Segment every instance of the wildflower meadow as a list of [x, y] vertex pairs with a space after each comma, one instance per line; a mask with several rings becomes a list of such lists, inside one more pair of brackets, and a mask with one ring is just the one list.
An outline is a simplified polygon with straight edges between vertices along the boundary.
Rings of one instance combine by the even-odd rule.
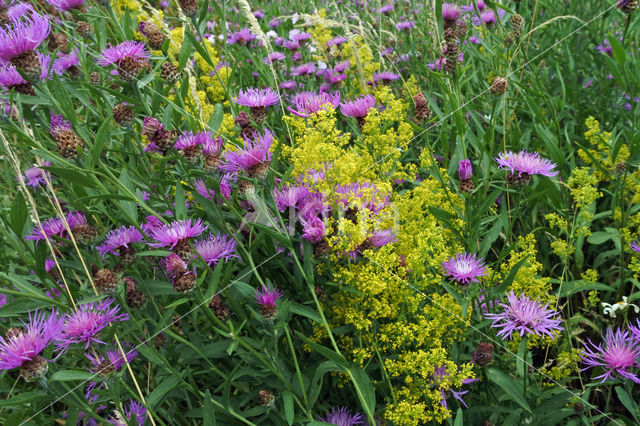
[[640, 419], [640, 12], [637, 0], [280, 0], [0, 0], [0, 425], [400, 425], [639, 425]]

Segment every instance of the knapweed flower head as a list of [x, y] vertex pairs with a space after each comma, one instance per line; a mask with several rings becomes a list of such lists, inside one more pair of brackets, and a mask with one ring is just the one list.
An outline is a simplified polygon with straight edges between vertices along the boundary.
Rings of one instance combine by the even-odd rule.
[[324, 416], [318, 419], [318, 421], [327, 423], [332, 424], [338, 426], [343, 426], [362, 425], [366, 424], [362, 414], [357, 412], [353, 413], [345, 407], [333, 407], [331, 411]]
[[236, 253], [236, 241], [229, 236], [219, 233], [215, 235], [210, 235], [206, 238], [195, 243], [194, 244], [194, 248], [206, 263], [214, 268], [220, 260], [228, 261], [232, 259], [241, 259]]
[[340, 104], [340, 109], [342, 114], [346, 116], [353, 117], [365, 117], [368, 113], [369, 109], [374, 108], [376, 104], [375, 98], [371, 95], [366, 95]]
[[121, 255], [123, 252], [132, 249], [131, 244], [142, 241], [143, 237], [139, 230], [132, 226], [123, 226], [108, 232], [102, 244], [96, 247], [96, 248], [103, 259], [108, 252], [114, 255]]
[[51, 162], [46, 161], [40, 166], [34, 166], [26, 170], [22, 176], [23, 179], [26, 185], [32, 187], [35, 192], [38, 186], [45, 186], [47, 180], [51, 181], [51, 176], [49, 172], [40, 167], [45, 167], [53, 165]]
[[114, 370], [116, 371], [120, 370], [125, 363], [129, 363], [137, 357], [138, 351], [134, 349], [132, 345], [126, 341], [122, 341], [121, 345], [122, 345], [126, 357], [124, 357], [118, 348], [110, 349], [105, 352], [105, 357], [97, 353], [86, 353], [85, 355], [91, 363], [89, 370], [92, 373], [101, 375], [105, 375]]
[[58, 317], [58, 313], [52, 310], [48, 316], [42, 311], [29, 312], [29, 319], [28, 323], [23, 323], [23, 328], [18, 332], [14, 333], [10, 336], [4, 337], [0, 335], [0, 369], [7, 370], [23, 366], [35, 360], [45, 348], [51, 344], [59, 335], [64, 323], [64, 319]]
[[142, 426], [145, 422], [147, 417], [146, 410], [144, 406], [134, 400], [130, 400], [129, 404], [125, 407], [123, 415], [118, 411], [114, 412], [113, 416], [106, 420], [110, 423], [117, 426], [125, 426], [133, 424], [137, 424], [138, 426]]
[[[468, 390], [464, 391], [455, 391], [451, 389], [447, 386], [442, 388], [442, 382], [448, 374], [445, 363], [434, 369], [433, 377], [436, 385], [440, 385], [441, 403], [444, 408], [448, 408], [447, 401], [446, 401], [449, 391], [456, 400], [457, 400], [466, 408], [468, 407], [466, 403], [461, 397], [469, 392]], [[462, 384], [469, 384], [479, 380], [479, 379], [466, 378], [462, 380]]]
[[[34, 51], [46, 38], [49, 35], [51, 27], [50, 19], [46, 16], [35, 13], [31, 13], [22, 18], [14, 20], [12, 24], [0, 28], [0, 58], [6, 61], [12, 61], [12, 64], [22, 69], [20, 61], [14, 60], [19, 57], [27, 55], [33, 56], [35, 55]], [[39, 74], [39, 70], [35, 75]], [[28, 53], [33, 52], [33, 55]]]
[[556, 164], [540, 156], [539, 153], [533, 153], [525, 151], [521, 151], [516, 153], [509, 151], [499, 154], [498, 158], [494, 159], [499, 164], [499, 168], [509, 170], [513, 174], [518, 174], [518, 176], [539, 174], [544, 176], [551, 177], [558, 175], [559, 171], [552, 171], [556, 166]]
[[268, 129], [262, 134], [254, 132], [251, 139], [245, 137], [243, 148], [234, 151], [230, 150], [226, 151], [223, 155], [223, 163], [218, 166], [225, 173], [237, 174], [242, 171], [246, 172], [250, 177], [265, 177], [271, 160], [271, 154], [270, 149], [273, 142], [273, 135]]
[[51, 111], [50, 116], [50, 127], [49, 131], [51, 135], [55, 137], [58, 134], [63, 131], [67, 131], [72, 129], [72, 125], [70, 121], [64, 119], [62, 115], [54, 113], [55, 112]]
[[35, 92], [30, 82], [24, 79], [22, 75], [18, 71], [15, 66], [14, 66], [9, 63], [0, 66], [0, 84], [4, 89], [9, 90], [16, 88], [16, 92], [26, 94], [33, 95]]
[[83, 6], [86, 0], [47, 0], [47, 2], [61, 11], [69, 11], [75, 8], [79, 8]]
[[150, 243], [149, 245], [156, 248], [165, 247], [172, 249], [180, 242], [198, 236], [209, 227], [203, 223], [201, 219], [197, 219], [193, 222], [190, 218], [185, 220], [177, 221], [156, 228], [152, 230], [152, 238], [157, 241], [154, 243]]
[[32, 229], [31, 233], [25, 236], [25, 240], [35, 241], [37, 246], [38, 242], [45, 239], [51, 241], [51, 237], [56, 236], [61, 238], [66, 236], [66, 229], [63, 221], [59, 218], [50, 218], [41, 223], [41, 225], [37, 225]]
[[233, 101], [240, 105], [252, 108], [270, 106], [279, 102], [279, 95], [273, 89], [269, 88], [263, 89], [248, 88], [245, 90], [240, 90], [237, 97], [233, 98]]
[[460, 17], [461, 11], [459, 7], [452, 3], [443, 3], [441, 11], [442, 13], [442, 17], [444, 21], [449, 23], [454, 22]]
[[457, 255], [442, 263], [446, 275], [451, 277], [456, 280], [459, 284], [470, 284], [470, 282], [479, 282], [478, 277], [486, 275], [486, 269], [485, 264], [482, 258], [478, 258], [476, 254], [463, 253]]
[[303, 232], [302, 237], [307, 240], [314, 244], [319, 243], [324, 240], [326, 235], [326, 231], [324, 223], [320, 218], [315, 216], [307, 217], [301, 217], [301, 221], [303, 228]]
[[355, 208], [360, 209], [365, 208], [374, 213], [378, 213], [385, 207], [389, 205], [389, 195], [382, 194], [377, 187], [369, 182], [364, 181], [360, 182], [354, 182], [347, 185], [335, 185], [334, 190], [335, 194], [339, 196], [338, 201], [346, 208]]
[[56, 344], [60, 349], [65, 350], [71, 345], [75, 343], [85, 343], [86, 350], [92, 342], [104, 344], [104, 342], [98, 339], [98, 334], [106, 327], [115, 322], [127, 321], [130, 316], [126, 313], [121, 313], [118, 305], [114, 303], [114, 298], [107, 298], [101, 301], [82, 304], [77, 306], [77, 311], [66, 314], [64, 326], [61, 332], [57, 338]]
[[281, 189], [274, 187], [273, 194], [276, 206], [279, 211], [283, 211], [290, 207], [297, 207], [298, 203], [310, 194], [308, 187], [304, 185], [291, 186], [287, 185]]
[[148, 60], [151, 55], [146, 49], [145, 43], [128, 40], [121, 43], [116, 46], [110, 45], [106, 48], [102, 50], [101, 54], [97, 59], [97, 63], [103, 66], [107, 66], [112, 64], [116, 64], [118, 68], [118, 72], [121, 77], [128, 80], [132, 80], [143, 70], [148, 68], [149, 64]]
[[640, 240], [636, 240], [636, 241], [631, 242], [630, 247], [632, 250], [638, 253], [640, 253]]
[[482, 23], [483, 23], [489, 27], [494, 26], [492, 25], [496, 24], [497, 20], [495, 12], [491, 9], [487, 9], [481, 13], [480, 19]]
[[558, 313], [552, 309], [548, 309], [548, 303], [543, 306], [537, 299], [533, 300], [529, 298], [523, 293], [518, 298], [512, 289], [507, 296], [508, 302], [498, 305], [504, 309], [503, 312], [494, 314], [490, 313], [485, 315], [486, 318], [493, 320], [492, 327], [501, 328], [497, 335], [503, 338], [509, 337], [511, 340], [513, 332], [520, 332], [520, 336], [527, 334], [546, 335], [554, 339], [555, 337], [554, 331], [564, 329], [561, 325], [562, 321], [558, 318]]
[[258, 37], [252, 33], [248, 28], [244, 28], [234, 33], [230, 33], [228, 40], [228, 44], [230, 45], [238, 43], [241, 44], [247, 44]]
[[260, 306], [260, 311], [263, 318], [270, 321], [276, 318], [277, 312], [276, 301], [282, 297], [283, 293], [279, 291], [276, 287], [271, 288], [269, 283], [267, 286], [263, 284], [260, 290], [256, 289], [255, 294], [256, 301]]
[[110, 44], [107, 48], [103, 49], [100, 56], [98, 56], [97, 61], [98, 65], [107, 66], [113, 64], [120, 65], [127, 57], [137, 62], [145, 61], [149, 59], [151, 55], [146, 49], [146, 45], [142, 42], [139, 42], [128, 40], [114, 46]]
[[385, 84], [400, 79], [401, 75], [397, 74], [387, 71], [383, 71], [385, 72], [375, 73], [373, 75], [373, 83], [376, 84], [383, 83]]
[[462, 181], [471, 179], [472, 177], [473, 170], [472, 165], [469, 159], [468, 158], [458, 162], [458, 171], [459, 179]]
[[602, 335], [604, 341], [596, 346], [589, 338], [581, 353], [582, 362], [588, 366], [581, 370], [582, 371], [594, 367], [600, 367], [605, 371], [602, 375], [592, 378], [595, 380], [602, 379], [602, 382], [620, 377], [628, 379], [640, 384], [640, 379], [637, 374], [632, 372], [631, 369], [640, 367], [640, 346], [637, 340], [630, 336], [629, 331], [624, 331], [618, 328], [615, 332], [611, 329], [607, 329], [606, 334]]
[[305, 118], [324, 109], [327, 105], [331, 105], [334, 109], [337, 108], [340, 103], [340, 92], [332, 92], [334, 93], [322, 92], [317, 93], [311, 92], [302, 92], [295, 95], [293, 99], [293, 105], [288, 108], [289, 112], [297, 116]]

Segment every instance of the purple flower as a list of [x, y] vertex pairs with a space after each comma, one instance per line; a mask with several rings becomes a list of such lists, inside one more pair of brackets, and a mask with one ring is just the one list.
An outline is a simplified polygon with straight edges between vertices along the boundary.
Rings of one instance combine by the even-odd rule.
[[291, 106], [287, 109], [294, 115], [305, 118], [324, 109], [327, 104], [329, 104], [335, 109], [340, 103], [340, 92], [335, 92], [331, 93], [323, 92], [316, 93], [312, 92], [302, 92], [294, 96], [293, 103], [296, 107]]
[[[92, 365], [89, 369], [90, 372], [94, 374], [106, 374], [111, 367], [116, 370], [120, 370], [125, 363], [125, 358], [117, 347], [116, 349], [111, 349], [106, 351], [106, 357], [96, 353], [95, 355], [86, 353], [85, 356], [88, 358]], [[126, 356], [126, 363], [129, 363], [138, 356], [138, 351], [134, 349], [132, 345], [126, 341], [122, 341], [122, 346]]]
[[236, 241], [229, 236], [219, 233], [215, 235], [210, 235], [206, 238], [194, 244], [194, 248], [207, 264], [215, 268], [218, 262], [222, 259], [226, 262], [232, 259], [241, 259], [236, 253]]
[[45, 0], [50, 4], [57, 8], [58, 10], [63, 11], [70, 11], [71, 9], [78, 8], [82, 7], [84, 4], [84, 0]]
[[364, 421], [362, 414], [357, 412], [353, 414], [345, 407], [341, 407], [337, 408], [333, 407], [331, 411], [316, 421], [320, 421], [338, 426], [343, 426], [362, 425], [366, 424]]
[[382, 14], [386, 14], [392, 11], [394, 8], [393, 4], [386, 4], [376, 10], [377, 13]]
[[51, 174], [46, 170], [41, 169], [41, 167], [45, 166], [50, 166], [53, 164], [45, 160], [41, 166], [34, 166], [26, 170], [22, 176], [25, 184], [32, 187], [34, 191], [35, 191], [39, 185], [46, 186], [46, 180], [51, 180]]
[[396, 241], [395, 235], [391, 229], [384, 230], [374, 231], [371, 236], [366, 240], [375, 247], [381, 247], [385, 245]]
[[125, 249], [130, 249], [132, 243], [138, 242], [143, 240], [142, 234], [133, 226], [126, 227], [125, 225], [121, 227], [111, 231], [107, 234], [102, 244], [96, 247], [97, 250], [103, 259], [107, 253], [118, 255], [122, 253], [119, 253]]
[[473, 168], [472, 170], [472, 165], [469, 159], [468, 158], [458, 162], [459, 167], [458, 169], [459, 179], [462, 181], [468, 180], [472, 178]]
[[459, 254], [442, 263], [442, 266], [445, 270], [445, 275], [451, 276], [454, 279], [460, 284], [470, 284], [470, 282], [479, 282], [478, 277], [481, 276], [486, 275], [486, 270], [484, 262], [481, 258], [477, 258], [476, 254], [470, 254], [466, 253]]
[[351, 65], [349, 60], [345, 60], [336, 64], [333, 69], [335, 71], [333, 72], [340, 73], [346, 71], [350, 66]]
[[72, 129], [72, 125], [70, 121], [64, 120], [63, 115], [55, 114], [52, 110], [50, 113], [50, 134], [55, 137], [59, 132]]
[[302, 42], [303, 42], [310, 39], [311, 38], [311, 34], [307, 32], [295, 32], [294, 34], [292, 30], [293, 35], [290, 32], [290, 38], [295, 41]]
[[279, 95], [271, 88], [262, 89], [248, 88], [246, 91], [240, 90], [237, 98], [233, 98], [233, 101], [240, 105], [253, 108], [270, 106], [276, 104], [279, 100]]
[[607, 329], [606, 334], [602, 336], [605, 344], [594, 345], [589, 338], [581, 354], [582, 362], [588, 366], [581, 370], [582, 371], [594, 367], [602, 367], [605, 371], [603, 374], [593, 378], [598, 379], [602, 378], [602, 382], [611, 379], [615, 379], [616, 374], [624, 378], [630, 379], [640, 384], [640, 378], [635, 374], [630, 371], [630, 369], [640, 367], [640, 346], [636, 340], [629, 336], [628, 331], [623, 331], [618, 328], [614, 333], [611, 329]]
[[556, 319], [558, 314], [555, 310], [548, 309], [548, 303], [542, 306], [538, 300], [532, 300], [526, 297], [524, 293], [518, 298], [512, 290], [507, 296], [508, 303], [498, 305], [504, 308], [503, 312], [496, 314], [486, 314], [485, 317], [493, 320], [492, 327], [502, 328], [497, 335], [503, 338], [508, 337], [511, 339], [513, 331], [520, 331], [520, 335], [524, 337], [525, 333], [540, 335], [546, 335], [554, 339], [554, 335], [551, 331], [564, 329], [560, 326], [562, 320]]
[[[0, 58], [5, 61], [9, 61], [14, 58], [25, 53], [34, 51], [46, 38], [49, 34], [51, 26], [50, 19], [46, 16], [40, 15], [36, 13], [31, 13], [23, 19], [14, 20], [11, 25], [6, 25], [0, 29]], [[39, 68], [35, 75], [39, 74]]]
[[337, 36], [333, 38], [326, 43], [327, 47], [336, 46], [337, 46], [344, 43], [348, 41], [348, 38], [343, 36]]
[[269, 54], [268, 55], [268, 56], [264, 58], [264, 63], [268, 65], [268, 64], [272, 64], [275, 62], [285, 59], [285, 55], [283, 53], [279, 52], [273, 52]]
[[191, 131], [185, 131], [178, 137], [173, 147], [177, 150], [181, 150], [186, 157], [193, 157], [200, 152], [202, 143], [208, 140], [210, 135], [209, 133], [201, 132], [195, 134]]
[[[447, 396], [447, 392], [449, 392], [467, 409], [467, 405], [462, 398], [462, 396], [469, 392], [468, 390], [464, 391], [454, 391], [448, 387], [444, 387], [440, 384], [443, 380], [448, 374], [446, 370], [446, 365], [442, 363], [442, 365], [434, 369], [433, 377], [435, 380], [437, 385], [440, 386], [441, 404], [444, 408], [448, 408], [446, 400]], [[469, 379], [463, 379], [462, 384], [469, 384], [479, 380], [479, 379]]]
[[52, 69], [57, 75], [61, 75], [70, 68], [80, 65], [80, 61], [77, 55], [77, 52], [74, 48], [69, 54], [59, 53], [57, 58], [54, 61]]
[[613, 57], [613, 52], [612, 47], [609, 42], [608, 39], [604, 39], [603, 43], [598, 45], [596, 48], [599, 52], [606, 54], [612, 57]]
[[47, 240], [51, 241], [50, 237], [54, 236], [63, 237], [66, 233], [66, 229], [62, 220], [58, 218], [50, 218], [43, 222], [39, 225], [34, 226], [30, 234], [25, 236], [25, 240], [29, 240], [36, 241], [36, 245], [41, 240]]
[[396, 29], [399, 30], [408, 30], [415, 27], [415, 22], [406, 20], [399, 22], [396, 25]]
[[13, 65], [7, 63], [0, 67], [0, 84], [4, 89], [10, 90], [17, 86], [22, 89], [24, 87], [25, 90], [23, 92], [29, 91], [30, 84], [23, 77]]
[[215, 195], [215, 191], [206, 187], [206, 185], [203, 179], [198, 179], [194, 181], [194, 187], [199, 194], [205, 198], [209, 200], [213, 199]]
[[371, 95], [368, 95], [340, 104], [340, 108], [343, 115], [351, 117], [365, 117], [368, 113], [369, 109], [374, 108], [376, 104], [375, 98]]
[[165, 224], [152, 230], [150, 235], [158, 242], [154, 243], [150, 243], [149, 246], [158, 248], [163, 247], [175, 248], [180, 242], [185, 241], [189, 238], [197, 237], [208, 228], [208, 225], [204, 225], [201, 219], [198, 219], [192, 223], [191, 219], [187, 219], [187, 220], [175, 221], [169, 224]]
[[7, 370], [20, 367], [36, 359], [39, 355], [59, 334], [64, 323], [63, 319], [58, 317], [57, 311], [52, 310], [49, 316], [45, 318], [45, 313], [36, 311], [29, 313], [29, 323], [23, 323], [24, 329], [6, 338], [0, 335], [0, 369]]
[[444, 21], [453, 22], [457, 20], [460, 16], [461, 12], [459, 8], [455, 4], [449, 3], [442, 3], [442, 17]]
[[228, 38], [228, 44], [231, 45], [236, 43], [243, 44], [247, 44], [252, 40], [256, 39], [256, 35], [252, 34], [248, 28], [244, 28], [239, 31], [235, 33], [231, 33]]
[[271, 288], [269, 283], [267, 286], [262, 285], [261, 291], [257, 289], [254, 291], [257, 303], [262, 306], [275, 306], [276, 301], [282, 297], [283, 293], [279, 291], [276, 287]]
[[640, 241], [636, 240], [638, 241], [635, 241], [631, 242], [630, 247], [630, 248], [636, 252], [640, 253]]
[[129, 319], [128, 313], [120, 313], [119, 305], [111, 306], [114, 301], [114, 298], [107, 298], [99, 302], [92, 302], [78, 305], [77, 311], [65, 315], [65, 323], [61, 333], [57, 338], [56, 344], [59, 349], [66, 350], [72, 343], [84, 343], [87, 350], [91, 342], [105, 344], [96, 337], [101, 331], [112, 323], [118, 321], [125, 321]]
[[307, 240], [314, 244], [321, 242], [325, 239], [326, 232], [325, 227], [323, 221], [319, 217], [315, 216], [305, 217], [301, 217], [301, 221], [303, 228], [303, 232], [302, 237]]
[[[626, 8], [633, 4], [634, 2], [634, 0], [618, 0], [617, 3], [617, 8], [622, 9], [620, 10], [626, 11]], [[633, 11], [633, 9], [630, 10]]]
[[100, 56], [96, 59], [98, 64], [104, 66], [110, 65], [115, 63], [120, 65], [125, 58], [130, 58], [137, 62], [143, 62], [149, 59], [150, 54], [146, 49], [146, 45], [142, 42], [127, 40], [115, 46], [110, 45], [102, 51]]
[[122, 416], [117, 410], [111, 418], [107, 419], [109, 423], [119, 426], [130, 425], [134, 419], [138, 426], [142, 426], [145, 422], [147, 417], [146, 410], [141, 404], [132, 399], [129, 403], [128, 407], [124, 408], [124, 418]]
[[385, 207], [389, 205], [389, 195], [382, 196], [376, 186], [368, 182], [357, 182], [347, 185], [336, 185], [334, 188], [335, 193], [343, 196], [337, 200], [345, 207], [355, 207], [359, 209], [365, 208], [374, 213], [378, 213]]
[[489, 27], [494, 26], [492, 25], [496, 24], [497, 20], [495, 13], [492, 9], [487, 9], [481, 13], [480, 19], [482, 23], [483, 23]]
[[273, 194], [276, 206], [279, 211], [283, 211], [289, 207], [296, 207], [299, 202], [303, 199], [309, 195], [309, 189], [305, 186], [286, 186], [281, 189], [275, 188], [273, 190]]
[[241, 171], [245, 171], [250, 177], [264, 177], [268, 169], [271, 159], [271, 154], [270, 150], [273, 140], [273, 135], [269, 130], [265, 130], [265, 134], [254, 133], [252, 140], [245, 137], [243, 148], [235, 151], [227, 150], [223, 156], [223, 163], [219, 165], [220, 170], [226, 173], [236, 174]]
[[315, 63], [311, 62], [304, 64], [291, 68], [290, 75], [295, 76], [310, 75], [315, 73], [316, 71], [316, 67]]
[[386, 83], [397, 80], [401, 77], [399, 76], [401, 75], [386, 71], [385, 72], [375, 73], [373, 75], [373, 80], [374, 84], [377, 84], [381, 82]]
[[211, 132], [201, 132], [196, 135], [200, 141], [202, 148], [203, 154], [206, 156], [218, 156], [220, 153], [223, 145], [223, 141], [221, 137], [214, 137]]
[[495, 159], [501, 169], [507, 169], [513, 174], [518, 173], [518, 176], [539, 174], [544, 176], [551, 177], [558, 175], [559, 171], [552, 171], [557, 165], [549, 160], [542, 157], [537, 153], [531, 153], [523, 150], [519, 152], [515, 153], [509, 151], [499, 154], [499, 157]]

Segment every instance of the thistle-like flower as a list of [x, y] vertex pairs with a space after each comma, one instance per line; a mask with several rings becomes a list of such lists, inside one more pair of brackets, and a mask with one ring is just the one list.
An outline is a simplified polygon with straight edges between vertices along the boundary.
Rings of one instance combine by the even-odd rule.
[[188, 269], [188, 263], [172, 252], [170, 255], [166, 257], [164, 261], [166, 273], [174, 288], [177, 292], [184, 293], [192, 290], [195, 288], [197, 275], [196, 276], [195, 268], [191, 270]]
[[273, 320], [277, 317], [277, 312], [276, 301], [282, 297], [283, 293], [279, 291], [276, 287], [273, 288], [272, 289], [268, 283], [267, 286], [262, 285], [261, 290], [256, 289], [255, 292], [256, 301], [261, 307], [260, 311], [262, 316], [267, 320]]
[[129, 363], [137, 357], [138, 351], [134, 349], [132, 345], [126, 341], [122, 341], [122, 346], [126, 356], [125, 358], [117, 347], [105, 351], [105, 356], [95, 353], [86, 353], [85, 355], [91, 363], [91, 367], [89, 368], [89, 372], [96, 374], [102, 377], [109, 375], [112, 371], [119, 371], [125, 363]]
[[197, 237], [209, 227], [203, 223], [201, 219], [198, 219], [193, 222], [189, 219], [170, 223], [156, 228], [151, 231], [152, 236], [157, 242], [148, 244], [155, 248], [168, 247], [184, 260], [190, 259], [193, 254], [189, 241], [190, 238]]
[[29, 323], [23, 323], [23, 328], [15, 328], [14, 332], [10, 333], [5, 337], [0, 336], [0, 369], [7, 370], [20, 367], [22, 376], [28, 381], [45, 375], [48, 369], [48, 362], [39, 354], [57, 338], [64, 324], [64, 320], [58, 317], [57, 312], [52, 310], [48, 317], [42, 312], [37, 311], [29, 314]]
[[313, 93], [315, 92], [302, 92], [295, 95], [293, 99], [293, 105], [288, 108], [289, 112], [297, 116], [305, 118], [324, 109], [327, 105], [331, 105], [335, 110], [340, 103], [340, 92], [329, 93], [325, 92]]
[[111, 298], [107, 298], [99, 302], [92, 302], [78, 305], [77, 311], [65, 315], [65, 322], [62, 331], [57, 338], [56, 345], [59, 349], [66, 350], [71, 345], [75, 343], [85, 343], [86, 350], [92, 342], [104, 344], [104, 342], [98, 339], [98, 334], [106, 327], [115, 322], [128, 320], [130, 316], [126, 313], [120, 313], [120, 307], [117, 305], [112, 305], [115, 299]]
[[509, 178], [514, 183], [528, 183], [531, 175], [537, 174], [549, 177], [553, 177], [558, 175], [559, 171], [552, 171], [556, 166], [556, 164], [542, 157], [537, 153], [531, 153], [526, 151], [522, 151], [515, 153], [508, 151], [500, 154], [495, 160], [501, 169], [505, 169], [511, 172]]
[[223, 155], [223, 162], [218, 166], [224, 173], [236, 174], [241, 171], [246, 172], [249, 177], [256, 178], [262, 178], [266, 176], [270, 165], [271, 157], [270, 149], [273, 142], [273, 134], [267, 129], [264, 134], [254, 133], [252, 140], [245, 137], [243, 148], [235, 151], [227, 150]]
[[600, 367], [605, 371], [602, 375], [594, 377], [594, 379], [602, 379], [602, 383], [608, 380], [614, 379], [618, 376], [628, 379], [640, 384], [640, 379], [631, 369], [640, 367], [640, 346], [636, 340], [630, 336], [628, 331], [623, 331], [618, 328], [615, 332], [608, 328], [606, 334], [602, 336], [604, 341], [600, 344], [596, 345], [589, 339], [581, 353], [582, 362], [588, 366], [581, 370], [582, 371], [594, 367]]
[[347, 426], [362, 425], [366, 424], [362, 414], [357, 412], [353, 413], [345, 407], [338, 407], [340, 408], [333, 407], [331, 411], [324, 416], [318, 419], [318, 421], [327, 423], [339, 426]]
[[146, 45], [142, 42], [127, 40], [115, 46], [110, 45], [106, 48], [102, 50], [101, 54], [97, 59], [97, 63], [103, 66], [107, 66], [113, 64], [117, 64], [119, 73], [125, 80], [132, 80], [143, 70], [147, 70], [150, 66], [148, 61], [150, 54], [146, 49]]
[[277, 92], [270, 88], [262, 89], [249, 88], [245, 90], [240, 90], [238, 96], [233, 99], [234, 103], [251, 108], [252, 115], [254, 119], [258, 124], [263, 122], [266, 115], [266, 107], [276, 104], [280, 98]]
[[104, 259], [105, 255], [109, 253], [120, 256], [125, 264], [133, 263], [135, 253], [131, 244], [144, 240], [142, 234], [133, 226], [123, 226], [111, 231], [107, 234], [102, 244], [96, 247], [102, 258]]
[[46, 170], [44, 170], [40, 167], [47, 167], [53, 164], [47, 161], [40, 166], [34, 166], [26, 170], [22, 176], [23, 179], [26, 185], [32, 187], [35, 192], [38, 186], [46, 186], [46, 180], [51, 180], [51, 174]]
[[21, 69], [28, 75], [32, 77], [38, 77], [41, 73], [41, 64], [35, 50], [46, 38], [50, 34], [51, 24], [48, 17], [32, 12], [19, 19], [13, 20], [12, 24], [0, 28], [0, 59], [10, 62], [16, 67]]
[[195, 249], [207, 264], [214, 268], [220, 260], [224, 259], [225, 262], [234, 259], [241, 259], [236, 253], [236, 242], [229, 236], [219, 233], [215, 235], [210, 235], [206, 238], [193, 244]]
[[342, 114], [349, 117], [354, 117], [357, 119], [360, 129], [364, 124], [364, 118], [367, 116], [370, 109], [376, 107], [376, 102], [375, 98], [371, 95], [367, 95], [356, 99], [348, 101], [340, 104], [340, 109]]
[[[108, 419], [108, 422], [114, 425], [119, 426], [124, 426], [134, 424], [141, 426], [145, 423], [147, 417], [146, 410], [142, 405], [134, 400], [130, 400], [129, 404], [124, 410], [124, 414], [122, 414], [118, 411], [115, 411], [113, 415]], [[135, 423], [132, 422], [135, 420]]]
[[73, 9], [79, 9], [83, 7], [85, 0], [47, 0], [48, 3], [55, 7], [59, 10], [64, 12], [69, 11]]
[[497, 335], [503, 338], [512, 338], [512, 333], [519, 331], [521, 336], [527, 334], [546, 335], [554, 339], [555, 337], [554, 331], [564, 329], [561, 325], [561, 320], [557, 318], [558, 314], [555, 310], [548, 309], [548, 303], [543, 306], [538, 300], [532, 300], [526, 296], [523, 292], [518, 299], [513, 290], [507, 295], [508, 303], [498, 305], [504, 308], [503, 312], [495, 314], [485, 314], [485, 317], [493, 320], [492, 327], [501, 328]]
[[457, 255], [442, 263], [446, 275], [450, 276], [460, 284], [468, 285], [471, 282], [479, 282], [478, 277], [486, 275], [486, 270], [484, 261], [475, 254], [462, 253]]

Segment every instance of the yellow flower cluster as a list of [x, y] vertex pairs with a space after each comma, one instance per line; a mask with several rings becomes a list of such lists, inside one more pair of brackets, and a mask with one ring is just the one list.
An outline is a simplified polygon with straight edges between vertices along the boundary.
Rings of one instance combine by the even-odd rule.
[[[580, 358], [580, 349], [576, 348], [572, 348], [571, 350], [559, 352], [555, 359], [555, 364], [551, 367], [542, 367], [540, 370], [542, 377], [547, 377], [556, 381], [568, 378], [578, 371]], [[550, 386], [555, 386], [557, 382], [548, 381], [543, 383]]]
[[624, 164], [628, 159], [630, 155], [630, 151], [626, 144], [620, 145], [616, 154], [612, 144], [611, 137], [611, 133], [601, 131], [599, 122], [593, 117], [588, 117], [585, 123], [587, 130], [584, 135], [588, 145], [585, 150], [579, 148], [578, 153], [579, 157], [587, 164], [594, 167], [594, 173], [598, 180], [604, 180], [609, 177], [604, 173], [602, 169], [612, 172], [616, 169], [616, 164]]

